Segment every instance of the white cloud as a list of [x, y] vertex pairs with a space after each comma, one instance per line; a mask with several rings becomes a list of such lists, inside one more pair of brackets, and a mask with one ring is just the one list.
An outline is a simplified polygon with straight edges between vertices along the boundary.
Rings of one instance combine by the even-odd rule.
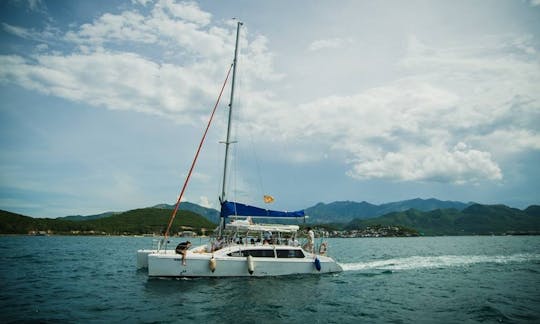
[[27, 39], [31, 39], [34, 37], [34, 33], [31, 31], [25, 28], [20, 27], [11, 25], [6, 23], [2, 23], [2, 26], [5, 31], [16, 36]]
[[[255, 82], [281, 80], [287, 76], [275, 71], [267, 39], [263, 36], [248, 36], [243, 32], [240, 72], [244, 81], [242, 99], [247, 111], [240, 117], [249, 121], [249, 128], [267, 141], [288, 141], [291, 148], [286, 157], [298, 163], [308, 163], [324, 159], [332, 149], [339, 157], [346, 156], [350, 169], [348, 174], [356, 179], [381, 178], [406, 181], [415, 180], [460, 183], [502, 179], [504, 171], [498, 162], [507, 155], [528, 150], [538, 150], [538, 132], [540, 93], [540, 58], [531, 35], [503, 35], [486, 37], [473, 43], [457, 43], [436, 47], [424, 43], [415, 36], [410, 36], [407, 54], [396, 65], [401, 77], [369, 89], [363, 89], [355, 93], [317, 98], [301, 104], [295, 104]], [[211, 106], [231, 59], [234, 39], [234, 24], [215, 25], [212, 21], [212, 15], [202, 10], [194, 3], [178, 3], [166, 0], [153, 3], [139, 2], [150, 7], [148, 15], [136, 10], [102, 14], [90, 23], [75, 28], [61, 35], [64, 43], [77, 49], [70, 53], [56, 53], [53, 45], [40, 46], [40, 52], [29, 57], [6, 55], [0, 56], [0, 81], [17, 84], [23, 87], [70, 100], [113, 109], [122, 109], [173, 117], [184, 122], [198, 119], [200, 113], [207, 115], [207, 110], [197, 108]], [[37, 40], [57, 37], [52, 31], [37, 32], [19, 27], [3, 24], [6, 31], [24, 38]], [[313, 41], [309, 47], [310, 51], [345, 47], [355, 42], [347, 37]], [[287, 155], [280, 151], [275, 157]]]
[[[197, 119], [201, 113], [206, 115], [215, 98], [232, 58], [234, 43], [234, 30], [209, 25], [211, 15], [199, 9], [196, 3], [188, 2], [177, 3], [169, 0], [157, 2], [147, 16], [135, 10], [127, 10], [118, 14], [106, 13], [98, 17], [91, 23], [80, 26], [63, 34], [60, 38], [69, 46], [75, 45], [76, 50], [70, 53], [59, 53], [54, 46], [40, 44], [38, 53], [28, 58], [12, 55], [0, 55], [0, 82], [13, 83], [42, 93], [106, 108], [130, 110], [172, 117], [179, 121], [189, 121]], [[272, 69], [272, 56], [267, 49], [265, 37], [256, 36], [250, 44], [244, 31], [242, 35], [243, 49], [249, 57], [242, 68], [246, 90], [257, 80], [271, 80], [279, 77]], [[38, 32], [14, 26], [3, 24], [4, 29], [21, 37], [37, 40], [59, 38], [49, 30]], [[175, 53], [164, 57], [163, 52]], [[120, 43], [124, 49], [120, 50]]]
[[459, 143], [453, 148], [427, 146], [423, 147], [411, 147], [408, 151], [394, 152], [386, 152], [376, 159], [368, 159], [354, 164], [353, 169], [349, 172], [350, 176], [361, 179], [380, 178], [408, 181], [431, 181], [457, 183], [474, 183], [484, 180], [502, 180], [502, 174], [498, 165], [492, 161], [490, 153], [468, 148], [464, 143]]
[[140, 5], [145, 6], [149, 3], [153, 1], [151, 0], [132, 0], [130, 1], [134, 4], [142, 4]]
[[166, 64], [160, 65], [131, 53], [106, 53], [76, 54], [66, 56], [50, 55], [37, 56], [37, 65], [17, 56], [0, 56], [0, 81], [12, 82], [29, 89], [79, 102], [85, 102], [95, 106], [102, 106], [112, 109], [131, 110], [160, 115], [171, 115], [178, 118], [187, 117], [184, 113], [202, 105], [199, 99], [215, 95], [215, 82], [207, 78], [207, 74], [198, 72], [201, 68], [197, 66], [186, 68]]
[[352, 38], [333, 38], [329, 39], [322, 39], [314, 41], [309, 45], [308, 50], [313, 51], [318, 51], [324, 49], [332, 49], [341, 48], [345, 47], [354, 43], [354, 42]]
[[[347, 156], [351, 168], [347, 175], [360, 179], [382, 178], [400, 181], [429, 181], [459, 183], [473, 183], [502, 180], [504, 171], [498, 162], [515, 153], [539, 149], [538, 126], [540, 119], [540, 58], [529, 37], [491, 36], [472, 44], [454, 44], [439, 48], [428, 46], [412, 36], [408, 53], [399, 63], [403, 78], [348, 96], [334, 96], [322, 98], [294, 107], [285, 103], [269, 104], [268, 113], [259, 116], [253, 115], [259, 125], [272, 125], [279, 138], [309, 138]], [[300, 152], [310, 152], [309, 145], [305, 143]], [[319, 153], [311, 149], [313, 157]]]
[[195, 2], [183, 2], [177, 3], [172, 0], [160, 0], [156, 5], [154, 9], [156, 11], [161, 11], [161, 13], [168, 12], [174, 17], [202, 26], [209, 25], [211, 18], [211, 14], [206, 12], [202, 11]]
[[529, 129], [518, 129], [509, 128], [505, 129], [498, 129], [484, 135], [474, 135], [469, 138], [471, 142], [486, 148], [491, 152], [500, 156], [504, 156], [508, 154], [512, 154], [534, 150], [540, 150], [540, 135], [537, 131]]
[[214, 208], [213, 204], [212, 203], [207, 196], [201, 196], [200, 195], [198, 204], [203, 207], [210, 208]]
[[218, 27], [206, 28], [210, 21], [211, 15], [199, 9], [196, 3], [177, 3], [167, 0], [156, 2], [149, 15], [144, 15], [135, 10], [127, 10], [117, 14], [106, 13], [96, 19], [92, 23], [84, 24], [77, 30], [68, 31], [65, 35], [66, 41], [81, 45], [94, 47], [126, 45], [131, 44], [150, 44], [159, 45], [180, 52], [187, 52], [208, 57], [222, 56], [226, 54], [230, 54], [230, 50], [224, 51], [232, 46], [232, 37], [228, 31]]
[[90, 24], [83, 24], [78, 31], [68, 31], [65, 36], [66, 40], [84, 44], [89, 44], [100, 45], [106, 42], [111, 42], [118, 41], [125, 42], [132, 41], [144, 43], [157, 43], [158, 37], [147, 24], [145, 17], [138, 13], [133, 11], [125, 11], [118, 15], [106, 13]]

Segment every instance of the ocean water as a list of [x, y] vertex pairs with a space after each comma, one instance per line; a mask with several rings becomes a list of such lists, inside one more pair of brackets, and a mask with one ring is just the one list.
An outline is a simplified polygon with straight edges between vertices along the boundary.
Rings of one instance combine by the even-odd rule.
[[263, 278], [199, 279], [148, 279], [145, 272], [136, 270], [136, 249], [151, 247], [151, 238], [125, 237], [83, 237], [51, 236], [47, 237], [1, 236], [0, 241], [0, 322], [89, 323], [95, 322], [174, 323], [438, 323], [540, 323], [540, 236], [507, 236], [386, 238], [330, 239], [330, 253], [344, 268], [345, 272], [330, 275]]

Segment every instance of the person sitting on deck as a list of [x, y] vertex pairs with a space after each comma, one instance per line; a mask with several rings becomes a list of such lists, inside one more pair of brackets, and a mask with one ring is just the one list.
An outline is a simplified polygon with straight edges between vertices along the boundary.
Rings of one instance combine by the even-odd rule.
[[212, 247], [211, 252], [217, 251], [218, 250], [222, 248], [224, 244], [224, 241], [222, 239], [218, 239], [212, 243]]
[[266, 241], [270, 244], [272, 244], [273, 240], [272, 239], [272, 233], [269, 231], [265, 231], [263, 235], [265, 241]]
[[182, 256], [182, 265], [186, 265], [185, 257], [186, 257], [187, 250], [191, 247], [191, 242], [189, 241], [185, 241], [187, 242], [182, 242], [178, 244], [175, 250], [177, 254], [181, 254]]

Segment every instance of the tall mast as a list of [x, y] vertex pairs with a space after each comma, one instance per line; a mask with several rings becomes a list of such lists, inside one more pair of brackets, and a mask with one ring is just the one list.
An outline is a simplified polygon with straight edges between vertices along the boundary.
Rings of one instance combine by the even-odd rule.
[[226, 182], [227, 178], [228, 158], [229, 147], [232, 142], [230, 141], [231, 125], [232, 113], [234, 97], [234, 91], [236, 75], [237, 60], [238, 52], [239, 37], [240, 27], [244, 24], [238, 20], [237, 26], [236, 39], [234, 57], [233, 65], [233, 69], [230, 98], [228, 119], [227, 132], [225, 144], [225, 154], [223, 176], [222, 191], [220, 199], [223, 203], [226, 199]]

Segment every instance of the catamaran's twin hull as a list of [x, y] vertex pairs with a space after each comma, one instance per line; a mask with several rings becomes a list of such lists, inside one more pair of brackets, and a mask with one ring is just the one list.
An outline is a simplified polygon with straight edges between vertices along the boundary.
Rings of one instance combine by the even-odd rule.
[[[148, 274], [151, 277], [209, 277], [278, 276], [301, 274], [316, 274], [341, 272], [342, 268], [331, 258], [324, 256], [317, 256], [309, 254], [302, 258], [249, 257], [242, 256], [238, 257], [232, 256], [214, 254], [212, 262], [212, 253], [198, 253], [188, 252], [186, 259], [185, 265], [182, 264], [182, 256], [169, 250], [152, 253], [147, 254]], [[316, 264], [315, 258], [317, 257], [319, 265]]]

